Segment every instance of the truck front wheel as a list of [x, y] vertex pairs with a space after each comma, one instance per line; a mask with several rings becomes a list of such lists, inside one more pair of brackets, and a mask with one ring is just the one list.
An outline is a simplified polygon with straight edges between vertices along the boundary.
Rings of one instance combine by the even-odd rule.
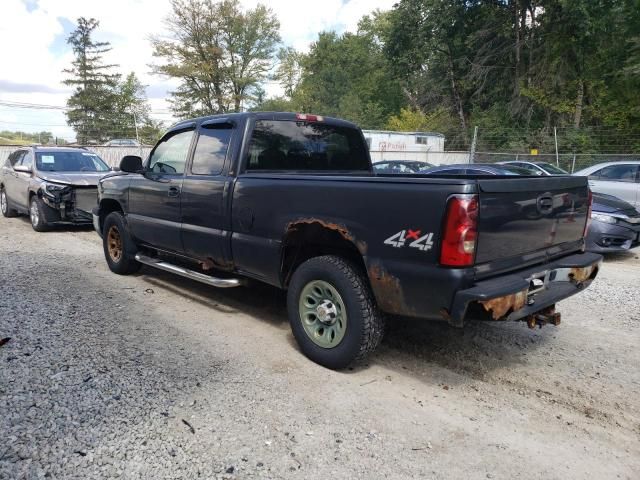
[[103, 228], [103, 245], [105, 257], [110, 270], [115, 273], [122, 275], [126, 275], [136, 272], [142, 265], [134, 259], [137, 249], [135, 244], [128, 231], [124, 217], [121, 212], [112, 212], [105, 217]]
[[377, 306], [365, 275], [359, 268], [350, 262], [337, 256], [328, 255], [310, 259], [299, 266], [293, 274], [289, 288], [287, 302], [289, 319], [293, 333], [301, 349], [306, 356], [317, 363], [332, 369], [343, 369], [357, 361], [362, 360], [378, 346], [384, 334], [384, 317]]

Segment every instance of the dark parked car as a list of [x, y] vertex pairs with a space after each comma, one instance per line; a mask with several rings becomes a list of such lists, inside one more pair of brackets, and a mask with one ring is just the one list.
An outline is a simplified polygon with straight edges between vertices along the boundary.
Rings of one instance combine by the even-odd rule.
[[540, 162], [518, 161], [508, 161], [504, 162], [499, 162], [499, 164], [504, 165], [510, 165], [522, 168], [529, 171], [531, 174], [547, 176], [552, 175], [568, 175], [569, 173], [557, 166], [547, 162]]
[[403, 174], [418, 173], [422, 170], [433, 166], [429, 163], [417, 161], [393, 160], [389, 161], [383, 161], [374, 163], [373, 168], [376, 173], [385, 174]]
[[[106, 262], [113, 273], [130, 274], [144, 264], [218, 287], [237, 287], [250, 278], [287, 290], [288, 315], [292, 331], [303, 352], [314, 361], [332, 368], [343, 368], [374, 350], [383, 336], [385, 313], [445, 321], [456, 327], [475, 320], [525, 320], [530, 327], [560, 320], [554, 303], [585, 289], [598, 274], [602, 256], [584, 252], [584, 232], [590, 203], [586, 177], [478, 177], [405, 175], [375, 176], [363, 134], [353, 123], [311, 115], [263, 112], [222, 115], [184, 121], [173, 126], [153, 149], [144, 165], [140, 157], [128, 156], [121, 161], [121, 173], [104, 177], [99, 184], [99, 205], [94, 211], [95, 228], [102, 236]], [[493, 215], [502, 215], [498, 204], [533, 203], [541, 214], [533, 219], [516, 210], [502, 230], [492, 228]], [[554, 206], [555, 197], [571, 199], [560, 208]]]
[[588, 251], [603, 253], [625, 251], [640, 245], [640, 212], [628, 203], [613, 196], [594, 192], [591, 219], [586, 240], [586, 247]]
[[514, 166], [502, 164], [490, 164], [474, 163], [472, 164], [459, 164], [443, 165], [423, 170], [419, 173], [431, 175], [468, 175], [472, 176], [481, 175], [501, 175], [505, 176], [524, 175], [534, 175], [528, 170]]
[[25, 147], [10, 154], [0, 172], [0, 205], [2, 213], [6, 218], [22, 214], [29, 215], [34, 230], [43, 231], [53, 224], [91, 224], [92, 220], [91, 210], [97, 205], [97, 185], [100, 178], [111, 170], [95, 153], [79, 148], [45, 147]]

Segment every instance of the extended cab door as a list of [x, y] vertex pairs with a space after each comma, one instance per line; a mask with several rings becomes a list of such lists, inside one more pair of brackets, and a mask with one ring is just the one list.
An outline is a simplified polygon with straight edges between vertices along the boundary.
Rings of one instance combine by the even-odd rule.
[[230, 266], [230, 210], [228, 206], [228, 194], [230, 187], [230, 180], [226, 173], [229, 167], [227, 158], [231, 158], [231, 143], [234, 136], [234, 125], [225, 118], [204, 121], [199, 127], [193, 157], [183, 181], [181, 200], [182, 218], [182, 240], [185, 252], [188, 256], [210, 262], [220, 268], [224, 268]]
[[194, 134], [194, 127], [168, 132], [154, 148], [149, 157], [144, 174], [132, 176], [129, 191], [129, 211], [127, 216], [131, 231], [139, 241], [161, 249], [177, 253], [183, 253], [181, 234], [181, 192], [185, 168], [191, 147]]

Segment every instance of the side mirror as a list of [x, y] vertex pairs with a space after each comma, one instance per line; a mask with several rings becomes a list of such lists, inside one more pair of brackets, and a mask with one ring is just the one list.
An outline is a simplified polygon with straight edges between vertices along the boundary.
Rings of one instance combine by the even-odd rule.
[[143, 169], [141, 156], [128, 155], [123, 157], [120, 163], [119, 169], [124, 172], [131, 173], [140, 173]]
[[24, 173], [32, 173], [32, 168], [28, 166], [18, 165], [14, 167], [14, 171]]

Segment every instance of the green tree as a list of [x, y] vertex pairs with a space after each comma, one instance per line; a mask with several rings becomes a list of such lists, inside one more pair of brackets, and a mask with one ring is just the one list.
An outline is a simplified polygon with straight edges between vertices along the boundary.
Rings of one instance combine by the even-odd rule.
[[71, 45], [75, 57], [70, 68], [63, 71], [70, 76], [62, 83], [76, 88], [67, 102], [68, 109], [66, 113], [68, 124], [75, 130], [79, 144], [107, 141], [111, 129], [115, 110], [115, 89], [119, 79], [119, 74], [110, 73], [115, 65], [103, 64], [103, 54], [109, 51], [110, 47], [108, 42], [97, 42], [92, 39], [93, 31], [100, 25], [96, 19], [80, 17], [76, 28], [67, 39], [67, 43]]
[[376, 12], [372, 16], [363, 18], [359, 24], [358, 32], [338, 35], [334, 32], [322, 32], [312, 45], [308, 54], [301, 58], [302, 77], [298, 87], [291, 98], [306, 111], [327, 115], [342, 117], [355, 122], [364, 128], [382, 128], [390, 114], [397, 113], [404, 102], [400, 86], [391, 73], [391, 69], [383, 52], [383, 46], [381, 37], [386, 25], [386, 14]]
[[291, 47], [285, 47], [280, 49], [277, 56], [278, 60], [278, 65], [273, 78], [279, 82], [283, 89], [285, 96], [291, 99], [294, 95], [298, 87], [302, 77], [302, 62], [304, 55]]
[[152, 37], [154, 56], [163, 62], [152, 66], [155, 73], [181, 80], [180, 86], [172, 94], [172, 108], [177, 116], [181, 117], [241, 110], [249, 102], [256, 87], [265, 80], [273, 63], [273, 57], [280, 41], [278, 20], [271, 10], [260, 4], [253, 9], [242, 10], [239, 0], [172, 0], [172, 14], [165, 20], [171, 37]]
[[136, 138], [143, 143], [148, 144], [153, 144], [159, 137], [164, 127], [162, 123], [152, 119], [150, 115], [151, 109], [146, 96], [145, 87], [139, 80], [133, 71], [123, 81], [119, 82], [116, 88], [115, 105], [117, 113], [114, 117], [112, 131], [117, 133], [117, 135], [126, 138]]

